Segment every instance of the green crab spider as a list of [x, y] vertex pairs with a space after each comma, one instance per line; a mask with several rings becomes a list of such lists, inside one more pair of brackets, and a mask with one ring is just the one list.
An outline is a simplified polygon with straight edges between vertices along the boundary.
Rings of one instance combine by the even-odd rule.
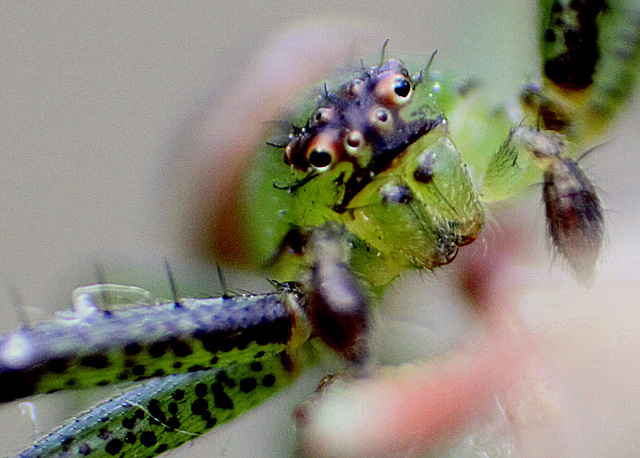
[[[353, 154], [349, 160], [337, 160], [333, 156], [328, 163], [323, 156], [331, 156], [330, 147], [337, 145], [335, 135], [322, 135], [321, 141], [317, 147], [313, 142], [320, 137], [319, 131], [327, 126], [332, 127], [334, 131], [340, 129], [333, 124], [331, 111], [336, 109], [342, 113], [346, 111], [339, 102], [333, 103], [329, 96], [330, 92], [325, 89], [325, 102], [329, 101], [329, 105], [320, 105], [319, 117], [316, 119], [317, 125], [307, 125], [307, 132], [294, 129], [289, 145], [289, 151], [285, 148], [285, 160], [287, 164], [297, 169], [296, 173], [299, 178], [294, 175], [294, 180], [284, 185], [274, 182], [272, 178], [267, 179], [267, 183], [281, 192], [271, 191], [280, 195], [306, 193], [305, 199], [312, 203], [326, 188], [326, 182], [316, 178], [307, 178], [311, 166], [317, 173], [328, 171], [334, 174], [328, 182], [348, 183], [350, 176], [358, 179], [351, 181], [358, 186], [350, 187], [356, 191], [345, 191], [345, 195], [349, 195], [349, 199], [342, 198], [331, 207], [337, 214], [351, 213], [348, 217], [357, 220], [353, 213], [372, 204], [368, 199], [361, 194], [362, 189], [370, 185], [367, 176], [372, 177], [371, 175], [362, 174], [358, 175], [357, 170], [365, 170], [373, 164], [375, 169], [374, 174], [376, 178], [385, 172], [389, 165], [395, 160], [395, 156], [387, 158], [388, 152], [392, 151], [403, 157], [410, 157], [418, 161], [419, 167], [409, 170], [417, 181], [427, 185], [433, 182], [434, 176], [438, 177], [441, 169], [445, 173], [458, 163], [455, 158], [455, 146], [448, 139], [448, 133], [445, 127], [435, 139], [433, 135], [445, 121], [449, 122], [449, 118], [440, 117], [439, 113], [442, 108], [453, 102], [446, 100], [447, 95], [454, 94], [443, 90], [444, 98], [431, 105], [425, 101], [420, 107], [424, 109], [417, 113], [413, 111], [402, 114], [403, 101], [392, 100], [382, 89], [378, 90], [379, 84], [384, 86], [387, 81], [391, 81], [393, 93], [402, 98], [407, 96], [404, 89], [408, 85], [411, 90], [427, 85], [432, 85], [426, 95], [433, 94], [437, 85], [451, 84], [449, 79], [437, 77], [432, 78], [430, 72], [425, 72], [422, 77], [415, 73], [407, 74], [403, 63], [393, 60], [386, 61], [382, 59], [380, 64], [360, 71], [360, 75], [355, 78], [362, 81], [368, 78], [375, 82], [372, 90], [374, 102], [378, 103], [377, 107], [384, 107], [385, 112], [381, 114], [377, 111], [373, 113], [374, 118], [367, 118], [359, 124], [368, 122], [372, 123], [377, 122], [381, 123], [376, 134], [372, 137], [365, 132], [359, 140], [369, 147], [361, 154]], [[450, 177], [449, 182], [468, 188], [464, 191], [462, 202], [470, 202], [469, 211], [462, 212], [464, 217], [468, 218], [470, 222], [463, 221], [447, 222], [447, 232], [443, 238], [441, 228], [435, 231], [436, 239], [431, 238], [426, 242], [427, 246], [437, 246], [436, 250], [429, 251], [425, 259], [418, 259], [418, 253], [425, 253], [424, 249], [416, 250], [409, 256], [403, 256], [410, 259], [409, 265], [403, 263], [402, 258], [386, 265], [392, 267], [388, 271], [375, 265], [376, 258], [383, 258], [390, 259], [395, 251], [404, 247], [398, 242], [385, 253], [384, 246], [375, 245], [374, 239], [376, 231], [385, 229], [384, 225], [378, 224], [382, 229], [375, 229], [373, 234], [363, 235], [372, 227], [357, 226], [350, 226], [348, 220], [341, 219], [340, 223], [356, 234], [361, 234], [360, 242], [367, 244], [367, 249], [360, 251], [360, 258], [354, 256], [352, 266], [360, 275], [364, 276], [367, 281], [375, 286], [372, 290], [375, 294], [377, 288], [381, 288], [394, 279], [402, 271], [409, 267], [433, 268], [451, 261], [457, 252], [457, 246], [466, 245], [478, 236], [479, 228], [482, 224], [482, 210], [479, 205], [477, 192], [471, 182], [461, 185], [459, 180], [469, 180], [463, 177], [467, 173], [463, 171], [462, 178], [455, 174]], [[563, 179], [576, 182], [580, 185], [580, 189], [586, 192], [590, 196], [586, 201], [591, 202], [596, 199], [593, 187], [586, 179], [581, 171], [576, 171], [577, 163], [569, 154], [574, 154], [574, 159], [578, 151], [564, 152], [563, 143], [552, 135], [548, 136], [543, 135], [534, 128], [526, 128], [524, 124], [520, 125], [511, 122], [503, 133], [502, 140], [507, 138], [506, 133], [510, 131], [511, 142], [505, 145], [512, 145], [516, 148], [521, 148], [534, 152], [533, 157], [540, 162], [541, 167], [547, 175], [549, 182], [559, 181], [554, 176], [564, 173], [561, 167], [569, 171], [563, 175]], [[403, 187], [392, 180], [375, 187], [376, 192], [382, 197], [382, 205], [388, 205], [389, 208], [383, 206], [381, 215], [371, 214], [367, 215], [367, 220], [387, 221], [389, 216], [401, 218], [402, 210], [398, 214], [397, 204], [404, 204], [416, 194], [420, 194], [421, 191], [412, 190], [410, 196]], [[586, 259], [582, 254], [581, 249], [585, 244], [564, 243], [561, 239], [567, 234], [565, 233], [555, 237], [558, 251], [567, 258], [577, 277], [586, 283], [591, 280], [592, 274], [590, 270], [598, 255], [593, 255], [593, 249], [587, 251]], [[310, 323], [314, 333], [321, 336], [327, 343], [357, 366], [361, 367], [360, 372], [367, 372], [361, 368], [367, 365], [367, 350], [360, 348], [360, 334], [356, 335], [356, 343], [344, 345], [344, 341], [332, 342], [332, 333], [324, 333], [321, 326], [322, 320], [317, 318]], [[283, 250], [289, 253], [294, 257], [292, 262], [284, 262], [280, 259], [275, 259], [277, 263], [283, 262], [281, 273], [276, 274], [279, 280], [308, 280], [307, 278], [294, 276], [291, 264], [297, 270], [301, 263], [308, 262], [301, 259], [297, 253], [300, 249], [299, 244], [306, 248], [307, 238], [312, 239], [314, 234], [298, 233], [292, 238], [280, 238], [288, 243], [278, 245], [278, 250]], [[342, 240], [343, 233], [330, 226], [319, 232], [321, 249], [311, 249], [307, 250], [315, 253], [309, 262], [314, 263], [326, 250], [338, 252], [335, 256], [341, 260], [348, 257], [340, 251], [343, 247], [332, 248], [332, 243]], [[560, 117], [557, 111], [552, 110], [551, 117], [543, 115], [549, 109], [546, 105], [546, 98], [550, 95], [544, 92], [540, 94], [527, 94], [527, 104], [533, 107], [538, 114], [544, 126], [556, 125]], [[409, 134], [405, 138], [401, 138], [394, 144], [394, 140], [388, 136], [385, 124], [390, 117], [395, 123], [405, 121], [404, 116], [414, 117], [417, 123], [407, 122], [402, 131]], [[441, 198], [446, 204], [443, 208], [437, 211], [438, 216], [446, 212], [448, 207], [455, 215], [459, 203], [446, 193], [444, 180], [433, 193]], [[489, 160], [488, 170], [484, 179], [491, 184], [491, 173], [504, 176], [505, 172], [500, 167], [505, 161], [504, 157], [497, 154], [494, 160]], [[602, 235], [600, 229], [601, 215], [594, 218], [586, 217], [596, 222], [596, 229], [590, 229], [587, 238], [587, 244], [592, 242], [596, 245], [600, 245], [600, 239]], [[579, 123], [570, 127], [580, 133], [578, 140], [585, 138], [585, 132], [590, 132], [598, 127], [597, 122], [587, 119], [583, 124]], [[484, 197], [489, 196], [491, 191], [499, 197], [503, 197], [500, 193], [512, 193], [514, 189], [503, 190], [500, 183], [492, 187], [487, 185], [484, 189]], [[318, 225], [313, 222], [319, 219], [316, 215], [306, 215], [303, 210], [295, 210], [300, 213], [298, 217], [306, 220], [305, 225]], [[517, 181], [517, 187], [526, 187], [529, 182], [536, 182], [535, 178], [518, 176], [511, 181]], [[4, 349], [11, 355], [20, 357], [20, 346], [15, 343]], [[147, 437], [144, 441], [140, 440], [146, 446], [155, 446], [154, 451], [159, 452], [163, 450]], [[614, 96], [610, 94], [611, 99], [615, 99], [615, 104], [620, 104], [625, 97], [625, 93]], [[353, 137], [345, 137], [344, 141], [350, 146], [356, 148], [359, 142], [351, 141]], [[113, 444], [114, 437], [110, 437], [111, 447], [107, 451], [119, 453], [120, 449]], [[450, 163], [446, 159], [440, 169], [437, 167], [441, 164], [435, 159], [447, 158], [449, 153], [453, 158]], [[331, 310], [331, 300], [327, 299], [328, 293], [323, 293], [322, 297], [315, 301], [328, 302]], [[113, 294], [116, 290], [109, 287], [97, 288], [98, 292], [106, 290], [109, 294]], [[365, 253], [371, 253], [370, 248], [375, 248], [378, 254], [370, 259]], [[547, 197], [547, 206], [553, 207], [555, 197]], [[88, 295], [95, 299], [99, 295], [85, 291], [78, 296]], [[456, 145], [462, 150], [460, 145], [465, 142], [461, 137], [456, 139]], [[550, 232], [554, 232], [554, 224], [558, 226], [557, 221], [552, 219]], [[354, 95], [349, 91], [356, 92], [345, 85], [344, 93]], [[632, 48], [632, 58], [636, 60], [637, 48]], [[453, 117], [452, 110], [442, 109], [447, 115]], [[578, 114], [578, 119], [581, 123], [587, 115]], [[578, 83], [571, 79], [570, 84], [577, 86], [571, 90], [577, 90]], [[377, 141], [382, 141], [385, 145], [378, 147], [371, 147], [371, 145], [378, 145]], [[340, 265], [340, 262], [334, 262], [330, 260], [328, 266]], [[549, 139], [552, 147], [548, 148], [543, 144]], [[276, 258], [281, 251], [273, 252], [273, 244], [271, 240], [271, 252], [276, 254]], [[93, 364], [85, 364], [85, 367], [98, 366], [94, 359]], [[398, 81], [403, 77], [408, 78], [409, 83]], [[514, 153], [520, 161], [520, 150]], [[353, 131], [352, 126], [355, 121], [351, 120], [349, 129]], [[565, 133], [570, 136], [577, 134], [567, 131]], [[433, 141], [429, 140], [422, 144], [427, 137], [431, 137]], [[328, 200], [332, 196], [323, 196], [322, 199]], [[340, 100], [345, 99], [346, 95], [339, 95]], [[322, 289], [314, 286], [312, 292]], [[301, 118], [304, 124], [304, 116], [309, 117], [308, 112]], [[631, 69], [637, 68], [637, 62], [635, 62]], [[352, 167], [342, 171], [340, 167]], [[555, 185], [551, 183], [552, 191], [546, 191], [552, 193]], [[160, 421], [158, 413], [154, 420]], [[462, 226], [469, 226], [468, 229], [462, 230]], [[591, 139], [584, 142], [587, 146]], [[355, 240], [354, 244], [356, 247], [359, 242]], [[425, 196], [420, 196], [419, 200], [423, 200]], [[401, 226], [395, 226], [394, 232]], [[263, 234], [265, 241], [269, 237]], [[323, 242], [323, 236], [329, 242]], [[161, 421], [165, 427], [170, 426]], [[531, 145], [538, 145], [542, 143], [542, 147]], [[411, 153], [405, 155], [405, 150]], [[529, 157], [526, 161], [533, 161]], [[595, 237], [592, 233], [599, 233]], [[174, 431], [179, 429], [173, 426]], [[616, 12], [616, 7], [611, 10]], [[333, 321], [331, 326], [336, 326]], [[605, 102], [611, 102], [607, 98]], [[378, 157], [384, 158], [378, 161]], [[261, 181], [256, 179], [254, 183]], [[311, 282], [316, 281], [312, 277]], [[343, 322], [342, 318], [337, 322]], [[270, 143], [276, 144], [275, 140]], [[578, 255], [574, 254], [577, 249]], [[339, 137], [341, 143], [343, 138]], [[573, 119], [568, 115], [569, 120]], [[263, 259], [267, 258], [262, 254]], [[379, 205], [374, 202], [374, 206]], [[417, 211], [413, 208], [412, 212]], [[273, 186], [276, 183], [278, 187]], [[269, 167], [268, 163], [265, 167]]]

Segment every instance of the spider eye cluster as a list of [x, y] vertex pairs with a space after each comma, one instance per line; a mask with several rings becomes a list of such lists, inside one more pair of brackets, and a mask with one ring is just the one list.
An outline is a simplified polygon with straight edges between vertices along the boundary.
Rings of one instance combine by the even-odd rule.
[[382, 156], [391, 149], [410, 144], [413, 140], [408, 138], [423, 127], [409, 127], [400, 111], [412, 102], [415, 84], [403, 63], [397, 59], [391, 59], [378, 66], [358, 72], [354, 77], [333, 92], [326, 87], [323, 95], [319, 97], [318, 106], [310, 116], [304, 127], [294, 129], [284, 150], [284, 163], [304, 172], [325, 172], [342, 162], [349, 162], [359, 169], [364, 169], [371, 166], [377, 156]]

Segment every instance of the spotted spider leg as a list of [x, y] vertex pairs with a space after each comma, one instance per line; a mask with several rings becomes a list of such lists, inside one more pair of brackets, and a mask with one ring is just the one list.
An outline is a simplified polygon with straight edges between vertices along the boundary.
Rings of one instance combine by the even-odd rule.
[[[101, 404], [26, 448], [18, 456], [104, 456], [127, 454], [138, 456], [154, 456], [188, 441], [250, 409], [294, 380], [306, 361], [298, 347], [308, 339], [308, 326], [299, 305], [304, 296], [292, 285], [281, 285], [278, 292], [262, 295], [248, 295], [207, 299], [182, 299], [178, 302], [159, 303], [147, 292], [139, 288], [116, 285], [95, 285], [75, 290], [75, 310], [59, 313], [56, 319], [0, 336], [0, 382], [5, 388], [1, 396], [4, 402], [40, 393], [134, 381], [150, 380], [118, 397]], [[98, 309], [93, 303], [106, 294], [114, 295], [113, 300], [128, 298], [135, 302]]]

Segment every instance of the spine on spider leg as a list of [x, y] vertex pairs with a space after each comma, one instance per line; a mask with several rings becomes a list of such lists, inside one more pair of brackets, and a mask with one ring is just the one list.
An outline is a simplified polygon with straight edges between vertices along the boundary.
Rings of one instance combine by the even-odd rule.
[[529, 88], [523, 95], [524, 102], [541, 120], [545, 128], [562, 133], [584, 145], [598, 139], [604, 130], [630, 99], [636, 88], [640, 64], [640, 2], [629, 0], [543, 0], [539, 2], [542, 70], [544, 80], [542, 89]]
[[20, 453], [20, 457], [124, 456], [151, 457], [177, 447], [252, 408], [296, 379], [299, 368], [295, 354], [283, 351], [275, 355], [265, 355], [252, 361], [221, 369], [169, 376], [151, 380], [118, 398], [103, 403], [38, 441]]
[[309, 333], [304, 314], [298, 306], [304, 296], [292, 287], [283, 288], [279, 291], [271, 294], [204, 299], [182, 299], [178, 304], [140, 305], [104, 310], [90, 307], [61, 314], [54, 320], [0, 335], [0, 401], [5, 402], [39, 393], [106, 385], [129, 380], [136, 381], [173, 374], [191, 372], [250, 362], [259, 357], [270, 356], [295, 348], [307, 340]]

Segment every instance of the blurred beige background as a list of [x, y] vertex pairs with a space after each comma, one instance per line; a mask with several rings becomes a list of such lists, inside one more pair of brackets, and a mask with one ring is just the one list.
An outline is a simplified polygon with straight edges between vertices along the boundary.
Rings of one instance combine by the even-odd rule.
[[[95, 278], [93, 263], [108, 258], [128, 259], [160, 270], [163, 256], [172, 257], [171, 247], [160, 245], [155, 186], [184, 127], [210, 97], [226, 89], [240, 67], [248, 64], [266, 37], [285, 27], [320, 18], [364, 19], [391, 40], [389, 54], [405, 49], [428, 56], [437, 47], [436, 67], [483, 75], [499, 90], [515, 91], [518, 83], [536, 74], [533, 2], [504, 0], [494, 2], [456, 1], [389, 2], [291, 1], [270, 3], [240, 0], [232, 2], [35, 2], [7, 1], [0, 4], [0, 223], [0, 317], [3, 330], [19, 324], [4, 283], [14, 283], [25, 304], [41, 307], [44, 315], [68, 306], [66, 298], [79, 281], [77, 271], [84, 269], [85, 278]], [[587, 167], [603, 190], [611, 227], [611, 244], [616, 244], [617, 234], [638, 226], [638, 193], [637, 166], [639, 109], [637, 104], [611, 135], [608, 144], [590, 157]], [[256, 416], [234, 433], [215, 436], [213, 446], [230, 456], [257, 455], [249, 437], [263, 445], [263, 436], [274, 432], [273, 418], [285, 418], [279, 423], [287, 425], [287, 405], [274, 414], [266, 410], [268, 421]], [[29, 442], [29, 423], [19, 415], [16, 404], [1, 407], [0, 455], [4, 455]], [[262, 449], [266, 455], [279, 456], [278, 441]], [[638, 246], [628, 246], [629, 256], [635, 256]]]

